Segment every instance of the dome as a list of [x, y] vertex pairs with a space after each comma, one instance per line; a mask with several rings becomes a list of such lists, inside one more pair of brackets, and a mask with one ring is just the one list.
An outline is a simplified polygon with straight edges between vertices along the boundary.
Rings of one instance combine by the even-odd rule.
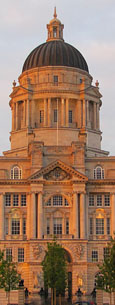
[[22, 72], [38, 67], [51, 66], [65, 66], [69, 67], [78, 68], [87, 72], [88, 72], [88, 66], [83, 56], [82, 55], [76, 48], [69, 44], [64, 42], [63, 40], [51, 40], [42, 44], [33, 50], [29, 55], [25, 61], [24, 65], [23, 66]]

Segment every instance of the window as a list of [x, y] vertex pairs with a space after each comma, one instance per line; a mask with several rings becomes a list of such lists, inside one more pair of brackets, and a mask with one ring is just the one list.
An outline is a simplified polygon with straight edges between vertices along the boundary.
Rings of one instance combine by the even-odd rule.
[[44, 121], [44, 110], [40, 110], [40, 123], [43, 123]]
[[24, 262], [24, 248], [18, 248], [18, 262]]
[[66, 198], [64, 198], [64, 204], [65, 206], [69, 206], [69, 204]]
[[102, 195], [101, 194], [97, 194], [97, 206], [102, 206]]
[[104, 233], [104, 219], [102, 218], [96, 218], [96, 234], [99, 235], [103, 235]]
[[26, 206], [26, 194], [21, 194], [21, 206]]
[[11, 206], [11, 194], [7, 194], [9, 193], [5, 194], [5, 206]]
[[110, 195], [109, 194], [105, 194], [104, 197], [104, 205], [106, 206], [110, 206]]
[[20, 233], [20, 220], [14, 219], [12, 219], [12, 235], [19, 235]]
[[47, 218], [47, 233], [49, 236], [50, 232], [50, 218]]
[[94, 194], [89, 194], [89, 206], [94, 206]]
[[107, 235], [110, 235], [110, 218], [107, 218]]
[[5, 218], [5, 235], [8, 235], [8, 222], [9, 224], [8, 218]]
[[12, 248], [6, 248], [6, 260], [11, 261], [12, 261]]
[[62, 235], [62, 218], [54, 218], [53, 225], [53, 234], [56, 235]]
[[69, 123], [72, 123], [72, 110], [69, 110]]
[[21, 179], [21, 175], [22, 177], [21, 173], [21, 169], [17, 166], [16, 166], [12, 168], [11, 171], [11, 179]]
[[53, 27], [53, 37], [56, 38], [57, 36], [57, 27]]
[[90, 235], [94, 234], [93, 233], [93, 218], [90, 218], [89, 221], [90, 221], [89, 225]]
[[57, 123], [57, 109], [54, 109], [54, 122]]
[[54, 195], [56, 196], [53, 196], [53, 206], [62, 206], [63, 199], [62, 196], [58, 195]]
[[13, 194], [13, 206], [18, 206], [19, 200], [19, 195], [17, 194]]
[[47, 206], [51, 206], [51, 197], [47, 202], [46, 206], [47, 204]]
[[58, 82], [58, 76], [56, 75], [54, 75], [54, 82], [57, 86]]
[[94, 179], [104, 179], [104, 170], [99, 166], [97, 166], [94, 170]]
[[26, 235], [26, 218], [23, 218], [23, 235]]
[[98, 251], [97, 250], [93, 250], [92, 253], [92, 262], [97, 262], [98, 260]]
[[105, 247], [104, 249], [103, 247], [103, 253], [104, 259], [109, 256], [109, 248]]
[[69, 232], [69, 219], [67, 217], [66, 222], [66, 233], [68, 236]]

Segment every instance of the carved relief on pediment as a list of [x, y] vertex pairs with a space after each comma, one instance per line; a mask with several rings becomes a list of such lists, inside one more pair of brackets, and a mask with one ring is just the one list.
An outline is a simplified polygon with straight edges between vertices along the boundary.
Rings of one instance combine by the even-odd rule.
[[67, 172], [63, 170], [59, 167], [56, 167], [56, 168], [52, 170], [43, 176], [45, 178], [43, 179], [50, 180], [59, 181], [63, 180], [67, 180], [71, 179], [71, 175], [67, 173]]

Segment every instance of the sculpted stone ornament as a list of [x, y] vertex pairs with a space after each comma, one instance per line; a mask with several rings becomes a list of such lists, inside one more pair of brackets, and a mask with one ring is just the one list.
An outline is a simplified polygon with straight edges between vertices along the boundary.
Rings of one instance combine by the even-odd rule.
[[80, 244], [78, 244], [76, 250], [76, 255], [78, 259], [80, 259], [84, 252], [84, 247]]
[[57, 167], [48, 173], [44, 175], [44, 177], [46, 180], [50, 180], [59, 181], [66, 179], [68, 180], [72, 177], [70, 177], [70, 174], [69, 174], [60, 168], [58, 167]]
[[43, 250], [42, 246], [38, 245], [34, 245], [36, 246], [33, 246], [33, 254], [35, 259], [38, 259], [40, 256], [42, 252], [43, 254]]

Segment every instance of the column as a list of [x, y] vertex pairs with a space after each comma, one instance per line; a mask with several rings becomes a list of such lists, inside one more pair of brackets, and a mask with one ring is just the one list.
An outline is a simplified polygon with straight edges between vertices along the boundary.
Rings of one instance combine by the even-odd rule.
[[39, 192], [38, 197], [38, 239], [42, 239], [43, 235], [43, 214], [42, 199], [42, 192]]
[[24, 100], [23, 104], [24, 102], [24, 115], [23, 120], [24, 128], [26, 125], [26, 101]]
[[16, 130], [18, 130], [18, 102], [16, 102]]
[[64, 127], [64, 99], [62, 97], [61, 102], [61, 126]]
[[86, 216], [86, 232], [85, 237], [88, 238], [89, 236], [89, 232], [88, 225], [89, 227], [88, 219], [89, 221], [88, 212], [89, 198], [89, 194], [86, 194], [86, 214], [85, 212]]
[[112, 229], [111, 234], [112, 232], [112, 237], [114, 237], [115, 229], [115, 194], [111, 194], [111, 199], [112, 207], [111, 220], [111, 225]]
[[90, 127], [89, 120], [89, 101], [87, 99], [86, 103], [87, 111], [87, 127]]
[[83, 127], [86, 127], [86, 102], [84, 98], [83, 103]]
[[31, 238], [34, 239], [36, 238], [36, 205], [35, 198], [35, 194], [34, 191], [31, 195], [31, 219], [30, 226], [31, 234]]
[[66, 98], [66, 127], [70, 126], [69, 125], [69, 99]]
[[9, 239], [11, 239], [12, 231], [12, 219], [10, 214], [9, 213], [8, 224], [8, 235]]
[[100, 124], [99, 120], [100, 114], [100, 108], [98, 103], [97, 106], [97, 127], [98, 131], [100, 128]]
[[74, 238], [78, 238], [78, 195], [76, 191], [73, 195], [73, 232]]
[[4, 197], [3, 193], [0, 193], [0, 240], [4, 240]]
[[44, 127], [46, 127], [47, 123], [47, 99], [44, 99]]
[[27, 194], [27, 224], [26, 231], [27, 239], [29, 240], [31, 237], [30, 225], [31, 223], [31, 195], [29, 194]]
[[50, 223], [50, 233], [53, 237], [53, 214], [51, 214]]
[[48, 98], [48, 127], [51, 127], [51, 98]]
[[86, 217], [85, 212], [85, 194], [83, 193], [81, 194], [80, 195], [80, 237], [81, 239], [85, 239], [86, 237], [86, 232], [85, 217]]
[[29, 99], [27, 99], [27, 103], [26, 116], [26, 125], [28, 128], [30, 124], [30, 120], [29, 118], [30, 112], [29, 114], [30, 110], [29, 112], [30, 103]]
[[12, 113], [12, 131], [14, 131], [14, 102], [12, 106], [11, 105]]
[[97, 123], [96, 125], [97, 121], [96, 123], [97, 119], [97, 109], [95, 101], [94, 104], [94, 108], [93, 106], [94, 110], [94, 129], [96, 129]]

